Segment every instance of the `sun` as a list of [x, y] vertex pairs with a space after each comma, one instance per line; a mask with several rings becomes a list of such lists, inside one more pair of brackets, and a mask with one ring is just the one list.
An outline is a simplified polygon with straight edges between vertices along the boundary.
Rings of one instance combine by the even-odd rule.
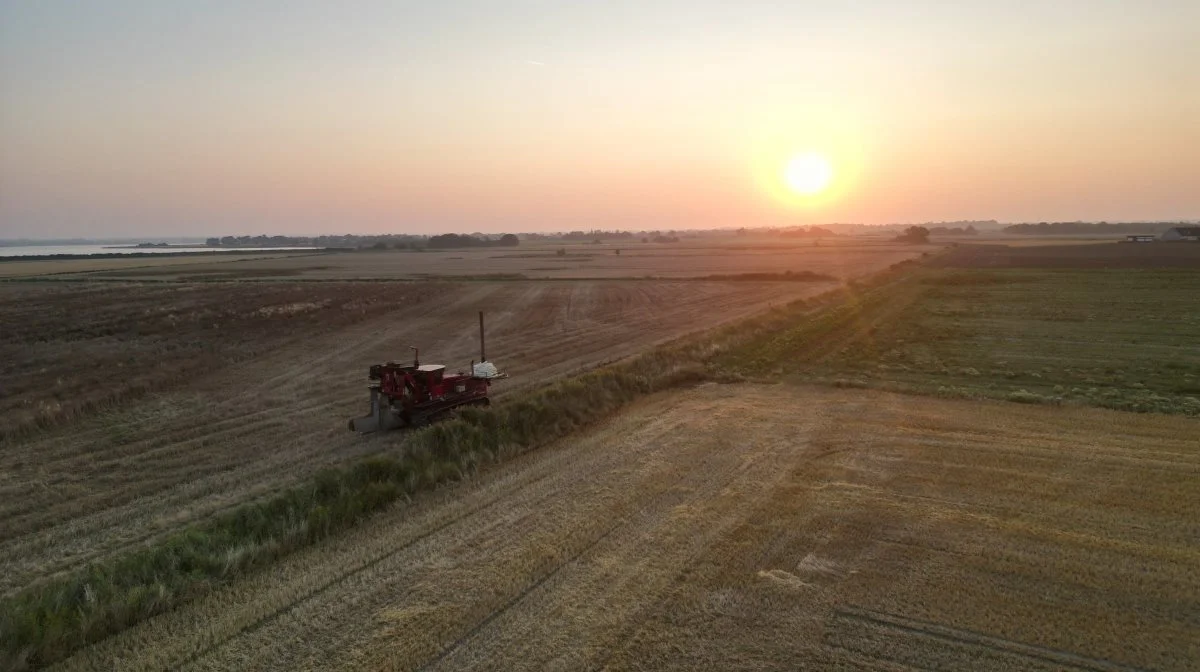
[[812, 196], [820, 193], [828, 187], [833, 177], [833, 170], [829, 161], [823, 156], [815, 152], [806, 152], [791, 156], [783, 170], [784, 181], [793, 192], [805, 196]]

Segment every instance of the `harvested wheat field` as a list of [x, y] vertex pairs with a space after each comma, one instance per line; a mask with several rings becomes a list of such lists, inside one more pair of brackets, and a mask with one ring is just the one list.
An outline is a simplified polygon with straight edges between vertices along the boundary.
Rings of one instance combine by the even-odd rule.
[[[43, 283], [0, 285], [5, 324], [27, 325], [5, 333], [5, 384], [13, 387], [4, 416], [15, 419], [31, 400], [48, 405], [51, 427], [12, 435], [3, 444], [5, 467], [0, 473], [0, 587], [7, 594], [38, 579], [132, 547], [246, 501], [269, 494], [327, 465], [394, 447], [404, 432], [364, 437], [349, 433], [346, 420], [367, 411], [366, 369], [371, 363], [411, 358], [410, 345], [420, 345], [423, 360], [463, 369], [478, 355], [476, 311], [488, 311], [488, 355], [513, 376], [493, 389], [500, 396], [646, 349], [656, 343], [757, 312], [771, 305], [825, 291], [831, 283], [674, 282], [532, 283], [322, 283], [317, 285], [216, 283], [152, 285]], [[68, 406], [81, 395], [112, 405]]]
[[1200, 453], [1193, 420], [1104, 410], [923, 398], [860, 390], [710, 384], [650, 398], [583, 434], [426, 495], [175, 611], [163, 614], [81, 652], [60, 669], [671, 669], [889, 669], [1053, 670], [1196, 669], [1200, 636]]
[[[312, 251], [258, 252], [236, 252], [215, 252], [168, 254], [135, 254], [92, 258], [52, 259], [36, 259], [24, 260], [19, 257], [0, 261], [0, 278], [63, 276], [72, 274], [100, 272], [137, 274], [146, 269], [156, 269], [160, 271], [174, 267], [200, 266], [205, 269], [223, 263], [311, 256], [315, 256]], [[174, 268], [174, 273], [185, 274], [184, 269]]]
[[882, 239], [846, 237], [800, 242], [727, 236], [682, 241], [676, 244], [637, 243], [535, 243], [513, 248], [430, 249], [419, 253], [405, 250], [342, 252], [251, 258], [202, 258], [196, 263], [137, 267], [125, 269], [115, 265], [107, 271], [92, 262], [62, 262], [55, 272], [77, 278], [130, 279], [170, 281], [195, 281], [286, 277], [303, 280], [466, 278], [590, 279], [701, 278], [712, 276], [736, 276], [748, 273], [811, 273], [843, 279], [854, 277], [942, 248], [937, 244], [913, 245]]

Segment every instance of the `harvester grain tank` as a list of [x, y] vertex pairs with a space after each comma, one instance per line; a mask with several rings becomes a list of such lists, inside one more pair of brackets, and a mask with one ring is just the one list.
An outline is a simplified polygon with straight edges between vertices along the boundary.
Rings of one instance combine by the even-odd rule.
[[508, 377], [486, 359], [484, 325], [484, 315], [482, 310], [479, 314], [480, 344], [480, 362], [471, 361], [470, 372], [446, 375], [444, 364], [420, 364], [418, 348], [410, 346], [414, 353], [412, 365], [402, 365], [394, 362], [372, 365], [369, 370], [370, 413], [363, 417], [352, 419], [349, 424], [351, 430], [363, 433], [407, 427], [419, 427], [449, 416], [456, 409], [468, 406], [485, 406], [490, 404], [489, 389], [493, 380]]

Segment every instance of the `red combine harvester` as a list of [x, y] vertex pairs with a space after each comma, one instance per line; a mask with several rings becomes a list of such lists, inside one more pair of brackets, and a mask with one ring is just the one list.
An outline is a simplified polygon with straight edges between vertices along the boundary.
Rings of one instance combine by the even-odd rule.
[[418, 348], [413, 347], [414, 359], [411, 367], [390, 362], [371, 366], [369, 370], [370, 414], [350, 421], [350, 430], [364, 433], [407, 427], [419, 427], [447, 417], [457, 408], [465, 406], [485, 406], [490, 403], [488, 392], [492, 380], [508, 377], [486, 360], [484, 345], [484, 316], [482, 310], [479, 314], [480, 338], [480, 363], [471, 361], [471, 372], [445, 376], [445, 366], [436, 364], [420, 364]]

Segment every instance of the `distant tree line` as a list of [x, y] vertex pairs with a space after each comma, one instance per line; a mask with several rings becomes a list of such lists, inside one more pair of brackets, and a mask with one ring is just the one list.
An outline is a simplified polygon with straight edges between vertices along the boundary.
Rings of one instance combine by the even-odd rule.
[[515, 246], [519, 244], [519, 238], [513, 234], [505, 234], [497, 237], [478, 234], [445, 234], [432, 237], [402, 234], [376, 235], [326, 235], [309, 237], [274, 235], [209, 237], [205, 240], [208, 247], [235, 248], [262, 247], [308, 247], [331, 248], [368, 249], [376, 250], [395, 249], [418, 250], [428, 248], [447, 248], [489, 246]]
[[812, 226], [806, 228], [792, 229], [780, 231], [779, 236], [787, 238], [820, 237], [830, 237], [838, 235], [827, 228], [816, 226]]
[[427, 242], [429, 248], [453, 248], [499, 246], [515, 246], [519, 244], [519, 238], [513, 234], [504, 234], [497, 239], [493, 239], [483, 236], [450, 233], [430, 237]]
[[[480, 233], [449, 233], [430, 236], [399, 234], [379, 235], [349, 235], [295, 236], [271, 235], [210, 237], [206, 239], [206, 246], [224, 248], [280, 247], [310, 247], [384, 250], [389, 249], [423, 250], [497, 246], [517, 246], [522, 241], [554, 241], [575, 242], [634, 241], [640, 238], [643, 242], [678, 243], [682, 234], [697, 235], [697, 232], [649, 230], [638, 231], [594, 229], [552, 233], [530, 233], [497, 235]], [[833, 235], [830, 231], [820, 235]]]
[[965, 235], [969, 236], [978, 235], [978, 231], [971, 225], [967, 225], [965, 228], [961, 227], [949, 227], [941, 226], [933, 227], [928, 229], [931, 235], [951, 235], [958, 236]]
[[612, 230], [613, 231], [595, 229], [588, 231], [570, 231], [557, 236], [558, 239], [569, 241], [586, 240], [614, 240], [631, 239], [635, 236], [632, 231]]
[[968, 228], [975, 229], [977, 224], [979, 228], [992, 229], [999, 228], [999, 223], [995, 220], [961, 220], [957, 221], [931, 222], [923, 223], [924, 226], [932, 231], [939, 229]]
[[673, 230], [664, 232], [660, 230], [645, 230], [639, 231], [594, 229], [587, 231], [577, 230], [565, 232], [551, 233], [525, 233], [520, 235], [523, 240], [534, 241], [586, 241], [594, 243], [609, 241], [635, 240], [641, 238], [644, 243], [659, 238], [670, 239], [675, 239], [670, 242], [678, 242], [680, 232]]
[[348, 248], [370, 247], [380, 243], [390, 247], [399, 247], [411, 243], [423, 243], [426, 237], [407, 235], [386, 235], [364, 236], [347, 234], [343, 235], [302, 236], [262, 235], [252, 236], [246, 235], [238, 236], [210, 237], [205, 240], [208, 247], [225, 247], [229, 248], [248, 247], [325, 247]]
[[[929, 230], [934, 234], [949, 235], [972, 235], [968, 230], [999, 230], [1002, 226], [995, 220], [958, 220], [956, 221], [926, 222], [917, 224]], [[844, 235], [877, 234], [893, 232], [900, 233], [913, 225], [896, 223], [881, 225], [870, 225], [854, 223], [841, 223], [835, 222], [821, 225], [821, 227], [834, 233]], [[768, 228], [767, 232], [773, 230]], [[955, 231], [960, 230], [960, 234]]]
[[1074, 234], [1157, 234], [1179, 225], [1175, 222], [1140, 222], [1136, 223], [1080, 222], [1041, 222], [1016, 224], [1004, 227], [1003, 231], [1010, 234], [1033, 235]]

